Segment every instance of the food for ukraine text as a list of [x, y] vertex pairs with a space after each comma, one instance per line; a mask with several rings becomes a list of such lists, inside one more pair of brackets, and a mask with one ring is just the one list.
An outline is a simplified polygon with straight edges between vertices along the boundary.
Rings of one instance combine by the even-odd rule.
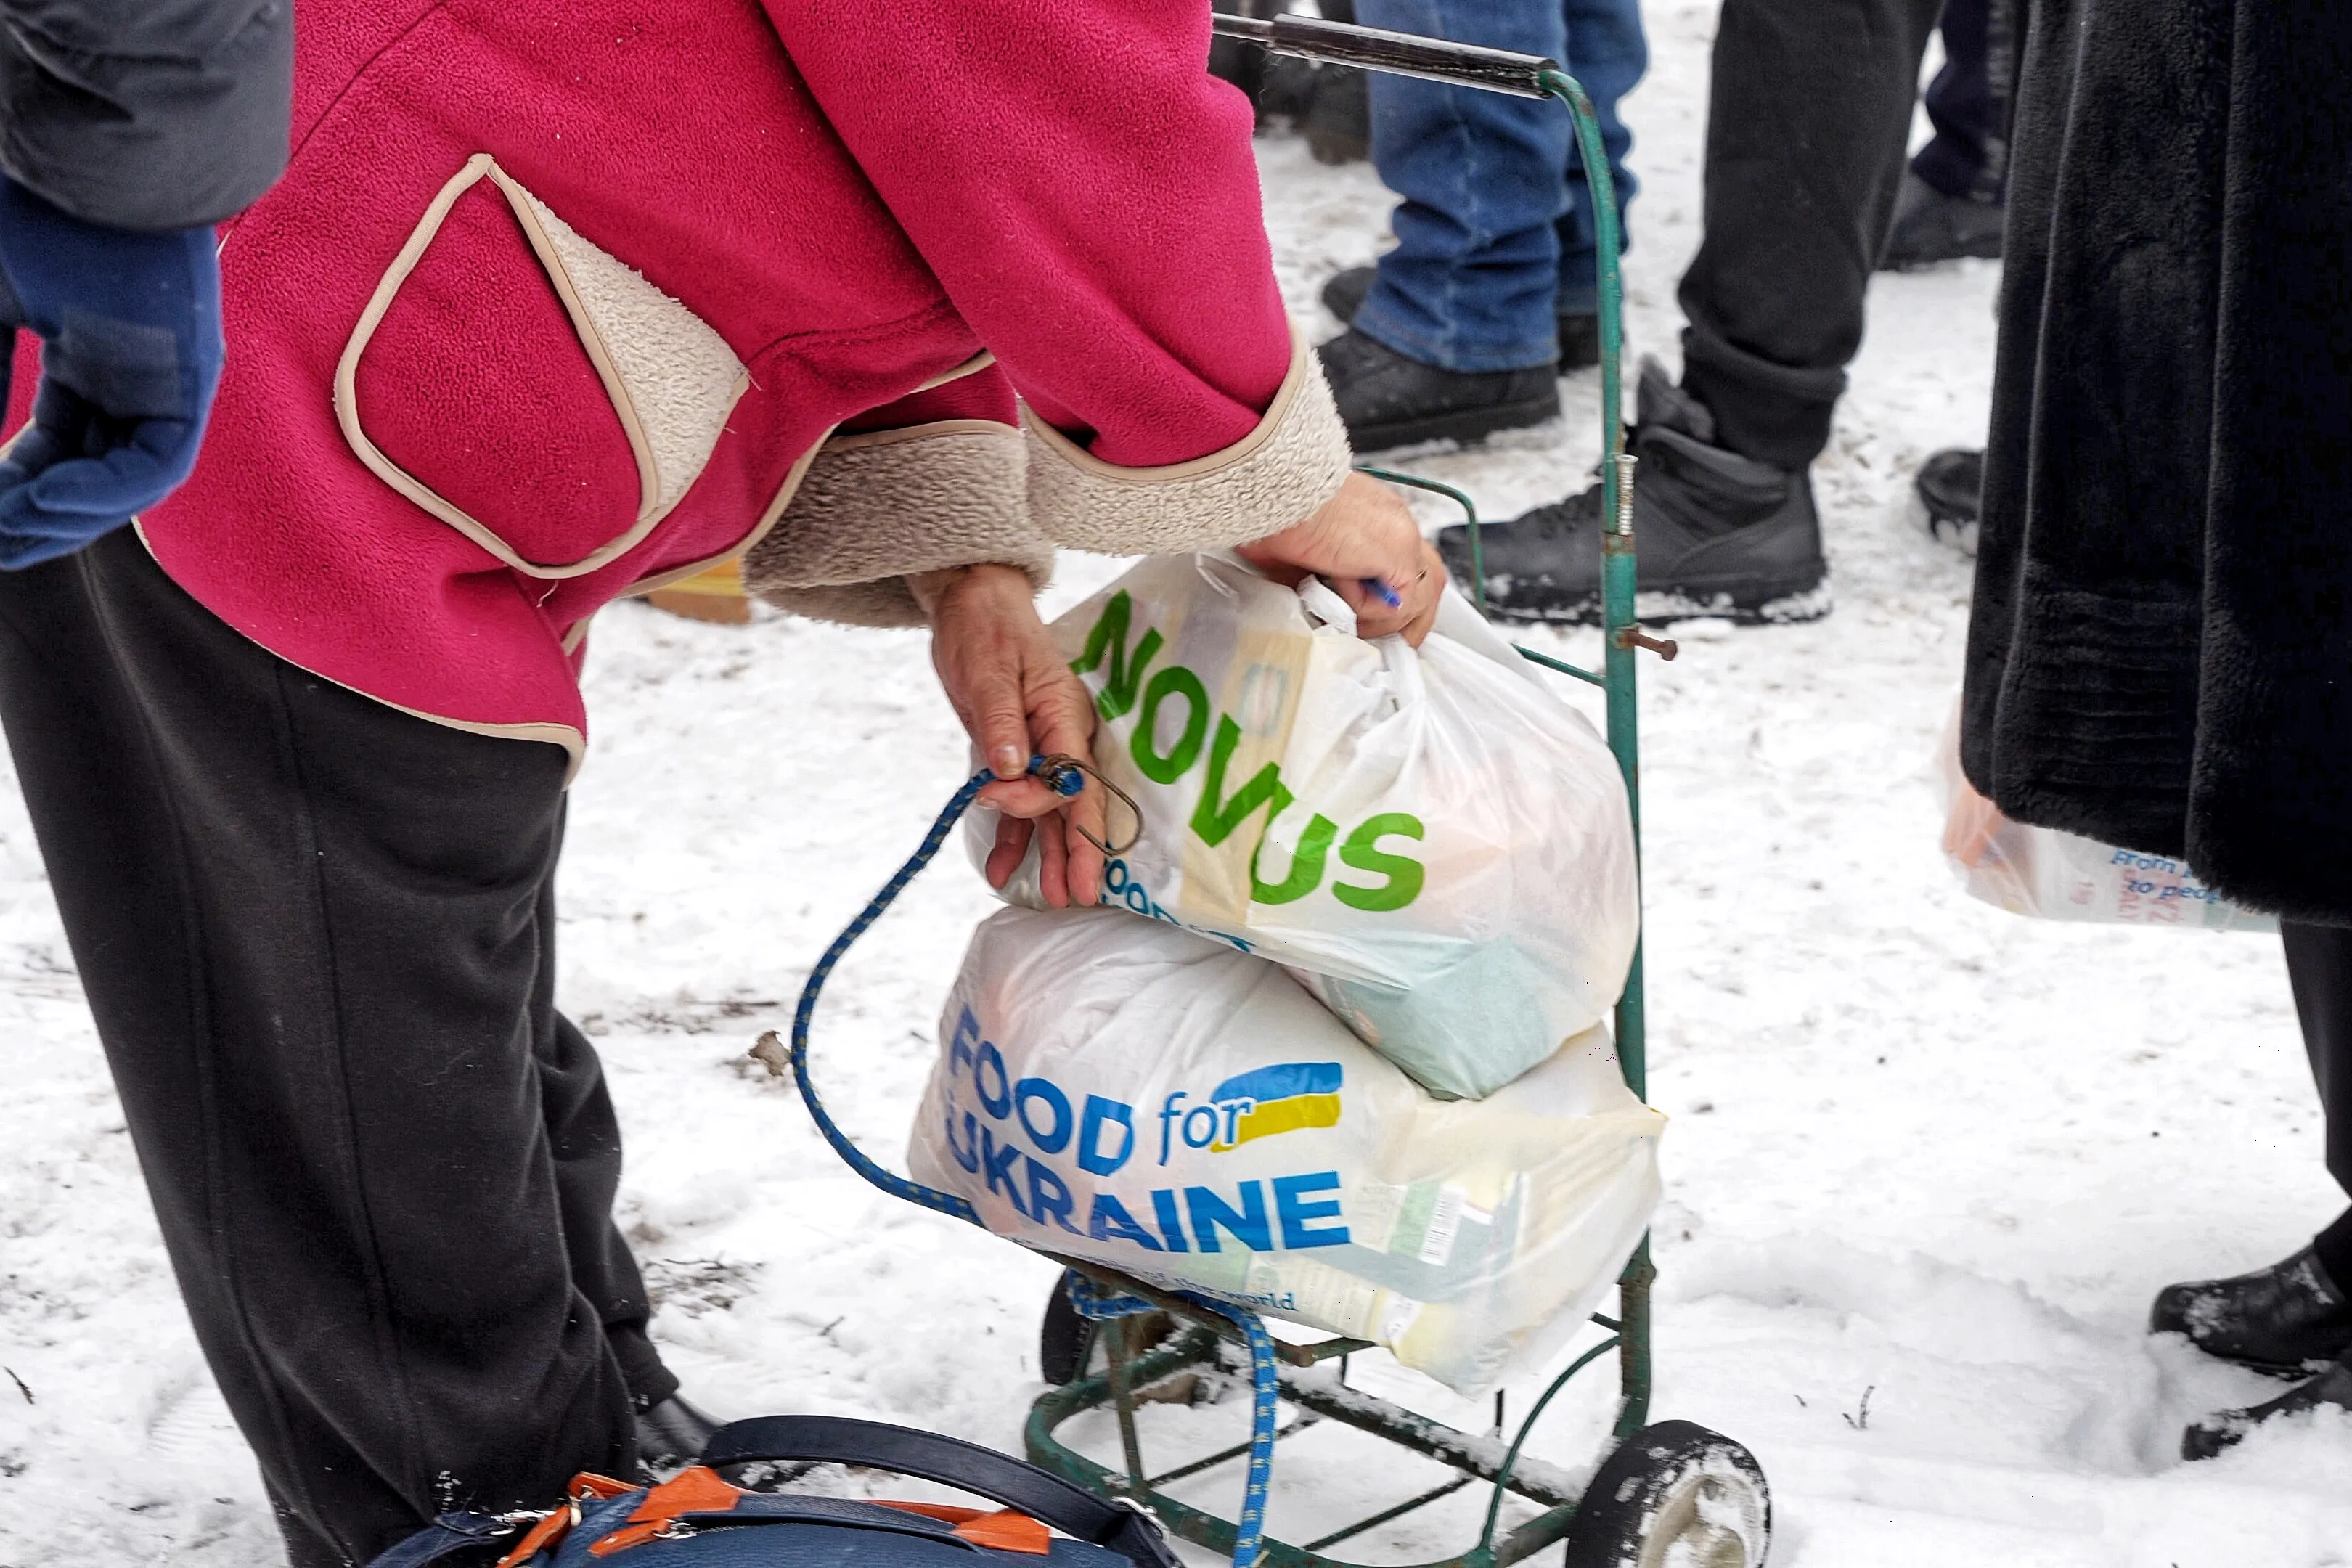
[[[950, 1052], [945, 1133], [952, 1158], [1027, 1220], [1097, 1241], [1125, 1241], [1152, 1252], [1222, 1252], [1222, 1232], [1253, 1253], [1347, 1245], [1351, 1237], [1342, 1217], [1339, 1174], [1330, 1170], [1241, 1181], [1225, 1189], [1202, 1184], [1151, 1189], [1149, 1215], [1135, 1215], [1118, 1196], [1071, 1181], [1043, 1159], [1067, 1154], [1081, 1173], [1106, 1178], [1127, 1165], [1138, 1151], [1133, 1106], [1091, 1093], [1076, 1110], [1066, 1091], [1043, 1076], [1011, 1080], [999, 1047], [982, 1037], [973, 1012], [961, 1012]], [[1186, 1106], [1187, 1092], [1172, 1091], [1159, 1110], [1158, 1164], [1167, 1165], [1179, 1140], [1189, 1148], [1220, 1153], [1261, 1136], [1339, 1123], [1341, 1068], [1338, 1063], [1283, 1063], [1225, 1081], [1203, 1103]], [[959, 1090], [969, 1086], [980, 1112], [961, 1109]], [[1013, 1141], [1016, 1124], [1034, 1152]], [[1083, 1229], [1076, 1218], [1082, 1200], [1087, 1207]]]

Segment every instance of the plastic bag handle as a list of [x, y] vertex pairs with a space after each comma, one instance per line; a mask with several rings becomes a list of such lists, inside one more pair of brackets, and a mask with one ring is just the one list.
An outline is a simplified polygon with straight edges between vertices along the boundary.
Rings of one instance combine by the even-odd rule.
[[892, 1425], [843, 1417], [784, 1415], [730, 1423], [711, 1436], [701, 1457], [705, 1466], [719, 1467], [767, 1460], [818, 1460], [883, 1469], [933, 1481], [982, 1496], [1078, 1539], [1124, 1555], [1141, 1568], [1181, 1568], [1178, 1561], [1152, 1521], [1141, 1511], [1110, 1503], [1034, 1466], [961, 1439]]

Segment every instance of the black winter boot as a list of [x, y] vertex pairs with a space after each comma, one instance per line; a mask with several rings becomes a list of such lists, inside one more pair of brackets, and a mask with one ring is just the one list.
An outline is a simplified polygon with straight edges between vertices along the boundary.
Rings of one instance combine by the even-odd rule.
[[1353, 448], [1359, 454], [1444, 438], [1471, 445], [1497, 431], [1539, 425], [1560, 413], [1556, 374], [1552, 365], [1494, 373], [1457, 373], [1415, 361], [1351, 329], [1317, 350]]
[[1936, 539], [1972, 557], [1977, 553], [1985, 455], [1983, 449], [1946, 449], [1935, 453], [1926, 459], [1915, 479], [1915, 494], [1924, 514], [1925, 525]]
[[[1713, 445], [1714, 421], [1706, 407], [1671, 382], [1658, 361], [1643, 359], [1637, 398], [1639, 419], [1628, 443], [1636, 458], [1633, 512], [1641, 617], [1654, 623], [1696, 616], [1724, 616], [1745, 622], [1789, 622], [1816, 619], [1829, 611], [1827, 574], [1808, 473], [1778, 469]], [[1481, 558], [1488, 611], [1505, 620], [1596, 623], [1601, 619], [1601, 486], [1482, 530]], [[1475, 596], [1468, 529], [1455, 525], [1439, 534], [1439, 549], [1457, 584]]]
[[2169, 1285], [2158, 1295], [2150, 1314], [2150, 1333], [2179, 1332], [2203, 1352], [2278, 1375], [2304, 1376], [2314, 1363], [2336, 1360], [2352, 1349], [2352, 1303], [2331, 1278], [2311, 1247], [2282, 1262], [2236, 1278]]
[[2326, 1408], [2352, 1410], [2352, 1367], [2340, 1362], [2280, 1397], [2253, 1406], [2214, 1413], [2184, 1428], [2181, 1445], [2182, 1458], [2189, 1460], [2210, 1458], [2239, 1442], [2255, 1426], [2274, 1417]]
[[1909, 270], [1964, 258], [1996, 259], [2002, 255], [2004, 208], [1998, 203], [1947, 195], [1915, 174], [1906, 171], [1893, 223], [1878, 270]]
[[[1558, 369], [1562, 373], [1596, 366], [1600, 362], [1601, 350], [1598, 315], [1591, 313], [1557, 313]], [[1328, 279], [1320, 293], [1321, 301], [1342, 323], [1351, 323], [1369, 294], [1376, 277], [1377, 268], [1369, 266], [1344, 269]]]

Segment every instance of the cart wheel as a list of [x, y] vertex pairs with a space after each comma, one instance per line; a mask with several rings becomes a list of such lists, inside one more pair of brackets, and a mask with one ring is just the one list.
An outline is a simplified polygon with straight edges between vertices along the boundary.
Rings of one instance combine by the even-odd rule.
[[1085, 1373], [1094, 1345], [1097, 1324], [1078, 1314], [1069, 1299], [1069, 1286], [1075, 1276], [1066, 1271], [1054, 1288], [1046, 1304], [1040, 1329], [1039, 1355], [1041, 1377], [1051, 1385], [1066, 1386]]
[[1707, 1428], [1683, 1420], [1650, 1425], [1617, 1448], [1598, 1470], [1570, 1525], [1562, 1568], [1759, 1568], [1765, 1561], [1770, 1532], [1769, 1490], [1760, 1466], [1746, 1447]]

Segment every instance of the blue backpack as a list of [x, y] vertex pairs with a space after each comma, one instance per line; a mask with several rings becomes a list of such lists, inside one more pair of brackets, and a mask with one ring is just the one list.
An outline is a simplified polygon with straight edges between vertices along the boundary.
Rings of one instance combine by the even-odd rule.
[[[780, 1416], [736, 1422], [715, 1433], [698, 1463], [656, 1487], [635, 1486], [588, 1474], [575, 1478], [565, 1503], [542, 1516], [450, 1513], [377, 1558], [370, 1568], [418, 1568], [464, 1555], [478, 1562], [501, 1546], [500, 1568], [767, 1568], [787, 1563], [831, 1568], [1181, 1568], [1155, 1522], [1139, 1510], [1105, 1500], [1029, 1464], [958, 1439], [878, 1423], [836, 1417]], [[738, 1489], [717, 1469], [758, 1461], [839, 1462], [934, 1480], [1003, 1505], [997, 1510], [755, 1492]]]

